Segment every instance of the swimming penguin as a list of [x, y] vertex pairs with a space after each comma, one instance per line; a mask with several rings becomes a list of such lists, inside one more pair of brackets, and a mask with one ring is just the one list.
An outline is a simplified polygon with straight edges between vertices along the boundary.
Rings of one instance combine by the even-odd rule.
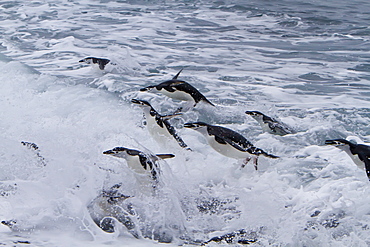
[[252, 116], [261, 126], [263, 131], [266, 132], [277, 135], [281, 135], [281, 136], [289, 134], [293, 134], [296, 133], [296, 132], [286, 125], [258, 111], [246, 111], [245, 113], [248, 115]]
[[212, 242], [230, 244], [237, 244], [237, 246], [242, 245], [249, 245], [249, 244], [257, 242], [257, 236], [256, 232], [252, 231], [248, 231], [244, 229], [240, 229], [223, 235], [214, 237], [207, 241], [203, 243], [202, 242], [202, 246], [205, 246]]
[[180, 74], [182, 70], [182, 68], [172, 79], [161, 83], [157, 85], [150, 86], [140, 89], [140, 91], [144, 91], [153, 92], [157, 91], [171, 98], [183, 101], [193, 101], [195, 106], [201, 101], [205, 102], [213, 106], [215, 105], [212, 103], [202, 94], [194, 87], [188, 83], [184, 81], [177, 79]]
[[150, 105], [150, 103], [144, 100], [132, 99], [131, 102], [135, 104], [137, 104], [143, 107], [148, 129], [152, 136], [156, 137], [155, 138], [159, 137], [159, 138], [164, 136], [171, 139], [174, 138], [182, 148], [184, 148], [189, 149], [186, 143], [182, 140], [180, 136], [178, 136], [174, 127], [170, 124], [168, 120], [173, 117], [180, 115], [178, 114], [162, 116]]
[[365, 168], [368, 177], [370, 181], [370, 146], [362, 144], [356, 144], [347, 140], [343, 139], [335, 139], [333, 140], [327, 140], [326, 139], [325, 144], [329, 145], [333, 145], [338, 148], [346, 152], [352, 159], [356, 165], [362, 169]]
[[[117, 231], [120, 227], [122, 225], [126, 227], [128, 232], [138, 239], [143, 239], [143, 238], [155, 240], [162, 243], [171, 243], [174, 239], [174, 233], [178, 237], [183, 230], [183, 226], [166, 224], [168, 222], [175, 222], [167, 218], [162, 220], [166, 222], [161, 222], [163, 215], [167, 215], [167, 212], [158, 212], [159, 208], [154, 205], [155, 201], [149, 201], [139, 197], [129, 196], [122, 194], [119, 190], [122, 185], [121, 183], [113, 186], [107, 190], [100, 192], [98, 196], [91, 201], [87, 207], [91, 217], [97, 226], [107, 233], [112, 233]], [[178, 215], [172, 218], [177, 218], [180, 216]], [[164, 203], [162, 199], [160, 203]], [[169, 215], [173, 215], [172, 211]], [[152, 219], [154, 216], [155, 220]]]
[[271, 158], [280, 158], [277, 156], [269, 154], [262, 150], [258, 148], [253, 146], [247, 139], [238, 133], [230, 129], [224, 127], [212, 125], [206, 123], [200, 122], [195, 122], [193, 123], [186, 123], [184, 127], [193, 129], [198, 131], [203, 134], [206, 138], [211, 147], [220, 153], [228, 157], [239, 159], [245, 159], [245, 162], [242, 167], [244, 167], [250, 160], [253, 156], [253, 163], [257, 171], [257, 166], [258, 156], [261, 155]]
[[32, 150], [34, 152], [35, 152], [38, 163], [39, 164], [42, 166], [46, 166], [47, 164], [46, 160], [45, 159], [40, 153], [39, 147], [35, 144], [36, 143], [22, 141], [21, 144]]
[[139, 174], [150, 174], [153, 180], [157, 180], [159, 171], [157, 161], [160, 159], [172, 158], [176, 156], [172, 154], [160, 154], [154, 155], [145, 153], [141, 151], [136, 150], [123, 147], [116, 147], [111, 150], [105, 151], [104, 150], [103, 154], [109, 155], [120, 158], [124, 158], [127, 162], [130, 169]]
[[118, 191], [122, 184], [116, 184], [108, 190], [104, 190], [95, 198], [91, 201], [87, 207], [91, 217], [96, 224], [104, 231], [108, 233], [112, 233], [115, 232], [116, 223], [117, 221], [125, 226], [130, 233], [136, 238], [140, 238], [136, 228], [135, 224], [130, 216], [134, 217], [135, 213], [132, 211], [130, 203], [124, 203], [127, 199], [131, 197], [123, 194]]
[[89, 57], [87, 57], [83, 59], [78, 62], [84, 62], [88, 64], [98, 64], [100, 70], [104, 70], [105, 66], [111, 61], [109, 59], [101, 58]]

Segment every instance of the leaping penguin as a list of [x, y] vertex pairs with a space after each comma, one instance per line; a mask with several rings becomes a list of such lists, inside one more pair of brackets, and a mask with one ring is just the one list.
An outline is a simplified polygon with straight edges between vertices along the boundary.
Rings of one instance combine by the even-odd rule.
[[166, 137], [171, 139], [174, 138], [181, 147], [184, 148], [189, 149], [187, 145], [177, 133], [174, 127], [170, 124], [168, 120], [173, 117], [180, 114], [168, 115], [164, 116], [159, 114], [150, 104], [150, 103], [144, 100], [132, 99], [131, 102], [139, 105], [143, 107], [144, 113], [146, 120], [148, 129], [152, 136], [156, 137]]
[[253, 146], [247, 139], [238, 133], [230, 129], [224, 127], [212, 125], [202, 122], [195, 122], [193, 123], [186, 123], [183, 127], [190, 128], [196, 130], [201, 133], [205, 136], [210, 146], [218, 152], [228, 157], [239, 159], [245, 159], [245, 162], [242, 167], [244, 167], [253, 157], [253, 162], [256, 170], [257, 170], [258, 160], [258, 156], [262, 155], [266, 157], [273, 158], [279, 158], [279, 157], [268, 153], [258, 148]]
[[266, 132], [277, 135], [281, 135], [281, 136], [289, 134], [293, 134], [296, 133], [296, 132], [286, 125], [258, 111], [246, 111], [245, 113], [248, 115], [252, 116], [261, 126], [263, 131]]
[[161, 83], [157, 85], [150, 86], [140, 89], [140, 91], [144, 91], [153, 92], [157, 91], [171, 98], [183, 101], [193, 101], [195, 106], [201, 101], [205, 102], [213, 106], [215, 105], [212, 103], [202, 94], [194, 87], [188, 83], [184, 81], [177, 79], [180, 74], [182, 70], [182, 68], [172, 79]]
[[98, 64], [100, 70], [104, 70], [105, 66], [111, 61], [109, 59], [101, 58], [91, 57], [87, 57], [83, 59], [78, 62], [84, 62], [88, 64]]
[[368, 179], [370, 180], [370, 146], [362, 144], [356, 144], [347, 140], [343, 139], [335, 139], [333, 140], [327, 140], [326, 139], [325, 144], [329, 145], [333, 145], [338, 148], [346, 152], [352, 159], [356, 165], [362, 169], [365, 168]]
[[153, 180], [158, 180], [159, 168], [157, 162], [160, 159], [172, 158], [176, 156], [172, 154], [155, 154], [157, 155], [148, 154], [138, 150], [121, 147], [115, 147], [115, 148], [103, 152], [103, 154], [109, 155], [120, 158], [124, 158], [127, 162], [130, 169], [139, 174], [150, 174]]

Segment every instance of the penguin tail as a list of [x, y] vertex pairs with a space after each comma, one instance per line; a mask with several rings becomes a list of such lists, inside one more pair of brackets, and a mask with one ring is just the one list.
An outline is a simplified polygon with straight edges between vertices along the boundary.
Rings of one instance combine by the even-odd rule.
[[180, 113], [173, 113], [175, 114], [171, 114], [162, 116], [164, 120], [168, 120], [175, 117], [182, 115], [184, 114]]
[[276, 159], [281, 157], [274, 155], [273, 155], [266, 152], [261, 149], [257, 148], [254, 148], [251, 153], [258, 156], [261, 155], [265, 156], [266, 157]]
[[[210, 105], [215, 107], [215, 105], [206, 98], [205, 97], [201, 100], [203, 101]], [[195, 103], [195, 105], [196, 105], [196, 104]]]
[[166, 159], [175, 157], [175, 155], [171, 154], [156, 154], [156, 156], [162, 159]]
[[280, 157], [275, 155], [269, 154], [264, 152], [264, 153], [261, 154], [264, 155], [266, 157], [274, 159], [280, 158]]

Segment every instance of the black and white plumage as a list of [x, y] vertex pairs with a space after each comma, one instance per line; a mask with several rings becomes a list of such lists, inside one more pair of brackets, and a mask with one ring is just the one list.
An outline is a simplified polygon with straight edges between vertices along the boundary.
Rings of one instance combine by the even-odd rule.
[[190, 101], [194, 102], [194, 106], [195, 106], [202, 101], [213, 106], [215, 105], [212, 103], [202, 94], [194, 87], [188, 83], [182, 80], [177, 79], [182, 70], [180, 70], [172, 79], [161, 83], [157, 85], [150, 86], [140, 89], [140, 91], [144, 91], [153, 92], [157, 91], [171, 98], [183, 101]]
[[172, 154], [159, 154], [155, 155], [142, 152], [138, 150], [121, 147], [115, 147], [115, 148], [103, 152], [103, 154], [109, 155], [120, 158], [124, 158], [127, 162], [129, 168], [135, 172], [139, 174], [150, 174], [153, 180], [158, 180], [159, 168], [157, 161], [160, 159], [172, 158], [176, 156]]
[[263, 131], [266, 132], [277, 135], [281, 135], [281, 136], [289, 134], [293, 134], [296, 133], [295, 131], [288, 126], [258, 111], [246, 111], [245, 113], [248, 115], [252, 116], [260, 125], [261, 126]]
[[243, 136], [236, 132], [230, 129], [224, 127], [212, 125], [206, 123], [200, 122], [196, 122], [192, 123], [186, 123], [184, 127], [193, 129], [198, 131], [203, 134], [206, 138], [210, 146], [218, 152], [228, 157], [239, 159], [246, 159], [244, 165], [248, 163], [253, 156], [255, 168], [257, 169], [257, 164], [258, 156], [262, 155], [266, 157], [273, 158], [278, 158], [278, 156], [272, 155], [267, 153], [261, 149], [254, 146]]
[[115, 228], [117, 223], [118, 222], [125, 226], [130, 233], [136, 238], [140, 238], [134, 222], [131, 218], [132, 215], [134, 218], [134, 212], [131, 212], [130, 208], [130, 204], [125, 205], [124, 201], [131, 197], [123, 194], [119, 192], [119, 188], [123, 185], [121, 184], [117, 184], [108, 189], [109, 190], [104, 190], [95, 198], [90, 203], [87, 207], [91, 217], [98, 227], [99, 226], [104, 232], [111, 233], [115, 232]]
[[330, 145], [332, 145], [346, 152], [352, 159], [356, 165], [362, 169], [365, 168], [368, 177], [370, 181], [370, 146], [362, 144], [356, 144], [347, 140], [343, 139], [335, 139], [333, 140], [327, 140], [326, 139], [325, 144]]
[[157, 112], [150, 104], [150, 103], [144, 100], [132, 99], [131, 102], [138, 105], [143, 107], [143, 109], [146, 120], [147, 127], [149, 132], [154, 138], [158, 140], [164, 137], [168, 139], [174, 138], [177, 142], [182, 148], [186, 148], [189, 149], [187, 145], [177, 133], [175, 128], [170, 124], [168, 120], [173, 117], [180, 114], [168, 115], [162, 115]]
[[109, 59], [101, 58], [91, 57], [87, 57], [83, 59], [78, 62], [84, 62], [88, 64], [96, 64], [98, 65], [100, 70], [104, 70], [105, 66], [111, 61]]

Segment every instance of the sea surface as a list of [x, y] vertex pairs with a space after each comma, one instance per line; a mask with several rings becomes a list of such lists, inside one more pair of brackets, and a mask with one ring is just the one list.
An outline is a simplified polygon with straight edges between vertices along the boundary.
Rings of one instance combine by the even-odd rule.
[[[248, 242], [252, 246], [370, 246], [370, 184], [364, 170], [358, 167], [344, 151], [324, 144], [327, 139], [345, 138], [360, 143], [370, 142], [370, 2], [363, 0], [254, 0], [225, 1], [185, 0], [177, 1], [156, 0], [120, 1], [100, 0], [0, 1], [0, 222], [0, 246], [48, 246], [59, 247], [76, 246], [159, 246], [198, 245], [216, 237], [234, 233], [229, 242], [209, 242], [208, 246], [237, 246]], [[182, 69], [179, 79], [187, 81], [214, 103], [215, 108], [202, 103], [169, 120], [192, 151], [171, 144], [158, 142], [150, 136], [144, 122], [142, 110], [130, 102], [132, 98], [148, 100], [160, 114], [172, 114], [180, 107], [187, 107], [187, 103], [174, 100], [158, 93], [139, 92], [141, 88], [171, 79]], [[201, 121], [234, 129], [258, 147], [281, 158], [277, 159], [260, 158], [258, 171], [250, 164], [241, 169], [242, 161], [223, 156], [212, 149], [200, 133], [182, 127], [185, 122]], [[151, 153], [173, 153], [176, 158], [160, 161], [161, 184], [156, 195], [141, 194], [137, 178], [124, 159], [107, 156], [102, 152], [118, 146], [132, 148]], [[105, 232], [93, 222], [91, 207], [97, 197], [117, 184], [121, 185], [118, 192], [130, 197], [119, 207], [129, 206], [133, 211], [129, 215], [136, 224], [137, 238], [123, 225], [116, 221], [113, 233]], [[294, 128], [297, 133], [281, 136], [265, 133], [253, 118], [244, 113], [248, 111], [260, 111]], [[78, 61], [89, 56], [111, 59], [104, 71]]]

